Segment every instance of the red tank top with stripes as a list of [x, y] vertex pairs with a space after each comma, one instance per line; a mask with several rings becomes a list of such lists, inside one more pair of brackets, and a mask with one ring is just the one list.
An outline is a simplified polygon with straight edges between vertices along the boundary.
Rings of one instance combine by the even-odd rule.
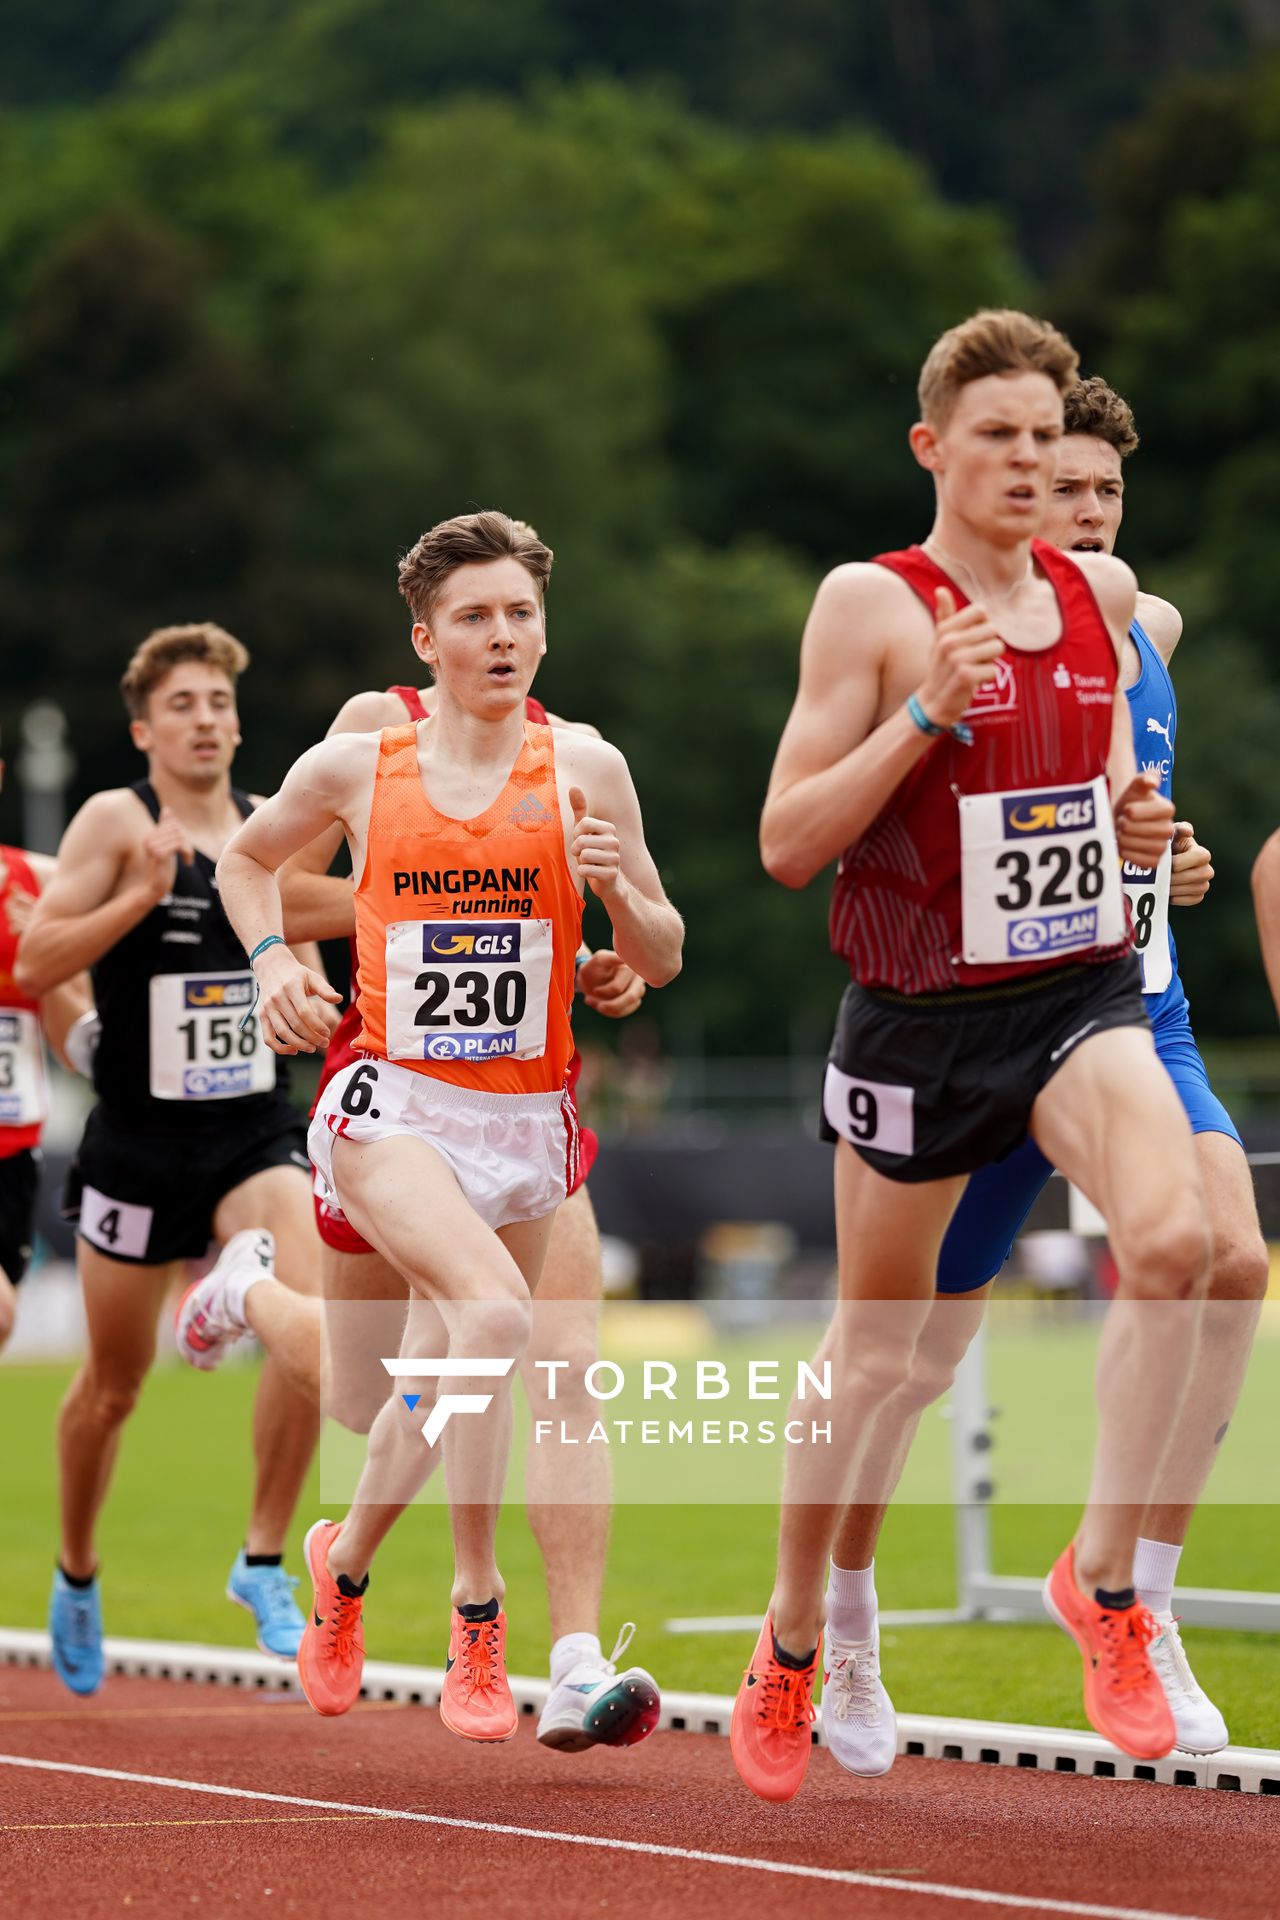
[[[357, 943], [353, 934], [349, 940], [350, 970], [349, 1000], [338, 1026], [332, 1035], [324, 1057], [312, 1113], [327, 1082], [357, 1057], [354, 1046], [355, 1037], [362, 1030], [357, 1002], [359, 989]], [[385, 690], [400, 699], [410, 720], [416, 722], [428, 717], [418, 687], [398, 685]], [[525, 700], [526, 718], [540, 725], [549, 724], [546, 709], [536, 698], [529, 696]], [[578, 1064], [576, 1053], [571, 1068], [571, 1084], [576, 1082]]]
[[0, 881], [0, 1160], [39, 1145], [48, 1098], [39, 1025], [39, 1001], [18, 987], [13, 975], [19, 938], [9, 925], [7, 902], [15, 891], [36, 897], [41, 889], [26, 856], [19, 848], [0, 847], [3, 877]]
[[[1084, 572], [1062, 551], [1038, 539], [1031, 544], [1034, 560], [1055, 590], [1061, 613], [1061, 637], [1052, 647], [1034, 652], [1007, 646], [994, 680], [980, 689], [964, 719], [974, 734], [972, 746], [941, 736], [901, 783], [871, 827], [841, 858], [834, 885], [829, 921], [831, 944], [860, 984], [914, 994], [1022, 980], [1063, 963], [1053, 959], [972, 965], [961, 958], [961, 853], [958, 799], [970, 795], [1086, 783], [1105, 773], [1111, 738], [1118, 655]], [[876, 557], [915, 591], [932, 614], [937, 589], [947, 587], [960, 610], [969, 603], [962, 591], [919, 546]], [[1073, 960], [1107, 960], [1124, 951], [1125, 943], [1075, 953]]]

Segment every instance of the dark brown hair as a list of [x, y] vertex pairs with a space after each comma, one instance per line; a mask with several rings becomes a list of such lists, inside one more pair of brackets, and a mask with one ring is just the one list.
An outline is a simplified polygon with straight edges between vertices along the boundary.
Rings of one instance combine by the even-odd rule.
[[1140, 445], [1133, 414], [1129, 404], [1098, 376], [1077, 381], [1064, 396], [1064, 434], [1093, 436], [1112, 446], [1124, 460]]
[[541, 598], [549, 582], [554, 556], [532, 527], [501, 512], [490, 510], [455, 517], [439, 524], [424, 534], [399, 562], [399, 588], [417, 622], [426, 626], [447, 580], [454, 570], [469, 564], [483, 564], [510, 557], [519, 561], [533, 577]]

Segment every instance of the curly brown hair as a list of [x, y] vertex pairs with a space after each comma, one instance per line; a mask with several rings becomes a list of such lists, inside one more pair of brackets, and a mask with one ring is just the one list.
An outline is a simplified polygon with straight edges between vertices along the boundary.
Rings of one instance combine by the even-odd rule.
[[250, 656], [243, 644], [211, 621], [163, 628], [152, 632], [135, 650], [119, 686], [131, 720], [145, 718], [150, 694], [175, 667], [187, 661], [201, 662], [224, 673], [233, 685], [249, 664]]
[[1139, 439], [1130, 405], [1099, 377], [1095, 376], [1077, 381], [1064, 396], [1064, 434], [1093, 436], [1112, 446], [1124, 460], [1139, 446]]
[[1064, 395], [1078, 375], [1078, 354], [1067, 338], [1049, 323], [1014, 309], [988, 309], [977, 313], [941, 335], [930, 350], [920, 373], [918, 392], [922, 420], [939, 429], [946, 426], [962, 387], [985, 376], [1033, 371], [1045, 373]]
[[495, 509], [454, 517], [426, 531], [399, 562], [399, 589], [418, 623], [427, 626], [448, 577], [461, 566], [486, 563], [510, 557], [519, 561], [534, 579], [540, 597], [544, 595], [550, 578], [554, 556], [532, 527]]

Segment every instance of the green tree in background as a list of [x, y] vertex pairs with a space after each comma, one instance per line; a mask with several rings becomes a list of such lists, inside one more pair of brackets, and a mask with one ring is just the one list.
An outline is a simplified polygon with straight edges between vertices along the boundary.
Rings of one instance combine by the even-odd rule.
[[165, 98], [220, 86], [228, 111], [268, 113], [292, 142], [341, 170], [356, 166], [388, 107], [433, 105], [459, 91], [500, 89], [518, 97], [550, 75], [567, 81], [604, 73], [630, 84], [673, 83], [693, 107], [748, 131], [790, 128], [807, 134], [844, 123], [873, 129], [925, 162], [950, 199], [1001, 202], [1014, 211], [1023, 246], [1038, 264], [1059, 260], [1090, 217], [1089, 161], [1101, 136], [1141, 110], [1170, 74], [1242, 72], [1280, 33], [1275, 10], [1254, 0], [1078, 0], [1068, 27], [1048, 35], [1042, 0], [1037, 0], [801, 0], [653, 0], [643, 9], [601, 5], [598, 0], [431, 0], [430, 6], [398, 7], [389, 0], [115, 0], [69, 34], [66, 0], [51, 9], [22, 0], [8, 100], [73, 100], [128, 87]]
[[1091, 248], [1061, 289], [1061, 307], [1075, 335], [1089, 343], [1089, 366], [1116, 384], [1133, 406], [1143, 443], [1129, 465], [1123, 549], [1145, 585], [1176, 600], [1187, 625], [1173, 668], [1181, 706], [1176, 802], [1214, 852], [1217, 877], [1203, 913], [1175, 916], [1184, 976], [1206, 1032], [1269, 1031], [1273, 1016], [1258, 964], [1248, 880], [1253, 855], [1276, 823], [1275, 741], [1280, 735], [1280, 681], [1274, 657], [1274, 525], [1280, 509], [1280, 459], [1274, 440], [1280, 389], [1280, 63], [1272, 61], [1246, 77], [1182, 83], [1104, 153], [1097, 172], [1104, 213]]
[[[653, 1014], [730, 1051], [784, 1051], [832, 991], [820, 933], [822, 887], [796, 899], [766, 882], [754, 854], [757, 811], [793, 684], [803, 613], [824, 566], [918, 536], [931, 500], [904, 444], [919, 359], [936, 333], [979, 303], [1024, 300], [1065, 321], [1137, 408], [1141, 433], [1124, 544], [1146, 584], [1186, 606], [1180, 801], [1215, 852], [1220, 875], [1207, 913], [1181, 917], [1189, 978], [1204, 983], [1203, 1025], [1270, 1021], [1251, 956], [1244, 871], [1271, 818], [1270, 519], [1280, 503], [1280, 458], [1273, 450], [1280, 86], [1274, 68], [1240, 69], [1271, 28], [1234, 1], [1089, 0], [1048, 65], [1039, 9], [803, 0], [782, 17], [758, 0], [656, 1], [643, 17], [562, 0], [393, 10], [386, 0], [137, 0], [94, 25], [59, 76], [50, 16], [20, 12], [17, 50], [34, 107], [0, 121], [7, 194], [0, 208], [0, 615], [12, 659], [3, 720], [34, 693], [60, 692], [71, 708], [81, 790], [132, 772], [112, 689], [125, 655], [152, 622], [211, 615], [251, 646], [242, 777], [267, 789], [352, 690], [408, 671], [407, 618], [395, 590], [396, 557], [429, 522], [473, 504], [499, 504], [533, 521], [558, 552], [541, 692], [559, 712], [596, 721], [633, 758], [660, 859], [692, 931], [680, 996], [655, 996]], [[1082, 174], [1095, 134], [1148, 100], [1149, 108], [1099, 164], [1097, 231], [1053, 298], [1034, 294], [999, 213], [951, 204], [873, 125], [929, 157], [954, 196], [998, 196], [1044, 258], [1083, 215]], [[1209, 994], [1214, 967], [1252, 970], [1238, 992]], [[1194, 58], [1202, 77], [1162, 93], [1158, 75]]]
[[[336, 616], [334, 585], [305, 572], [287, 556], [293, 473], [265, 365], [213, 336], [198, 317], [199, 258], [172, 233], [135, 215], [107, 214], [68, 238], [36, 275], [16, 324], [10, 371], [17, 404], [11, 417], [13, 506], [0, 543], [0, 621], [9, 640], [5, 690], [6, 722], [28, 698], [53, 691], [68, 713], [82, 791], [134, 776], [113, 688], [134, 645], [154, 626], [211, 616], [241, 635], [258, 657], [253, 692], [289, 718], [288, 688], [310, 669], [307, 605]], [[280, 774], [263, 741], [258, 761], [272, 787]]]
[[947, 207], [934, 196], [917, 167], [873, 140], [838, 138], [825, 142], [771, 141], [744, 149], [720, 204], [721, 256], [714, 286], [673, 317], [669, 347], [674, 393], [670, 447], [681, 521], [718, 544], [753, 529], [827, 563], [901, 544], [922, 532], [932, 511], [932, 492], [907, 450], [906, 433], [917, 413], [915, 383], [924, 351], [956, 316], [984, 305], [1018, 304], [1030, 295], [996, 218]]

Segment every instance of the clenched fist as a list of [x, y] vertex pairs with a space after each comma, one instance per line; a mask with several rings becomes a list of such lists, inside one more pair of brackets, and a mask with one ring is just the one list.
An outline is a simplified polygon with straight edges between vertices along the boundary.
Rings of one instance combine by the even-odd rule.
[[155, 901], [159, 902], [171, 893], [176, 882], [178, 858], [190, 867], [194, 862], [195, 849], [186, 829], [171, 809], [166, 806], [161, 809], [158, 823], [142, 840], [142, 849], [147, 861], [144, 883]]
[[1173, 831], [1173, 802], [1159, 795], [1157, 774], [1144, 772], [1136, 774], [1113, 805], [1118, 849], [1122, 859], [1139, 868], [1154, 869], [1170, 844]]
[[940, 727], [951, 728], [960, 721], [979, 687], [991, 680], [1006, 648], [982, 603], [973, 602], [958, 614], [953, 594], [945, 587], [935, 593], [935, 624], [934, 643], [926, 676], [916, 695], [927, 718]]
[[568, 853], [585, 881], [599, 898], [605, 899], [616, 890], [621, 878], [620, 842], [613, 823], [590, 816], [585, 795], [577, 786], [570, 788], [568, 797], [573, 814], [573, 826]]

